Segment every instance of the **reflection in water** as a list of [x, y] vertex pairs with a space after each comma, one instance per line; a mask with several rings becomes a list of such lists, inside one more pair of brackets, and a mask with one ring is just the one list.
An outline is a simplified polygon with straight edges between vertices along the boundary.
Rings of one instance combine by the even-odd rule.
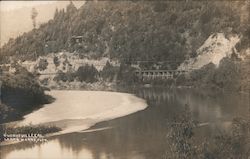
[[93, 128], [111, 127], [113, 128], [101, 131], [82, 133], [73, 133], [51, 138], [48, 142], [40, 145], [28, 143], [22, 143], [5, 147], [1, 147], [1, 158], [19, 158], [23, 156], [31, 156], [31, 158], [68, 158], [101, 159], [111, 158], [119, 159], [132, 158], [141, 159], [163, 158], [164, 153], [168, 144], [166, 141], [166, 133], [168, 130], [167, 126], [171, 121], [183, 108], [185, 104], [189, 105], [193, 117], [200, 123], [209, 123], [196, 129], [197, 136], [197, 140], [204, 137], [208, 138], [225, 129], [233, 118], [239, 116], [244, 116], [248, 115], [248, 96], [236, 94], [214, 93], [202, 92], [198, 90], [184, 89], [173, 89], [169, 90], [157, 88], [145, 88], [143, 89], [136, 89], [130, 92], [142, 98], [146, 99], [149, 106], [146, 110], [117, 119], [100, 123]]

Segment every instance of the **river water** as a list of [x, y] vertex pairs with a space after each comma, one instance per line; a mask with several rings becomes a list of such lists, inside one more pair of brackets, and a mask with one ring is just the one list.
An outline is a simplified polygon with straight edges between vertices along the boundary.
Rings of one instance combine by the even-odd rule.
[[[27, 142], [1, 147], [0, 151], [1, 159], [14, 159], [27, 158], [52, 159], [133, 159], [142, 159], [163, 158], [165, 152], [168, 145], [166, 141], [166, 135], [168, 131], [167, 125], [171, 119], [175, 117], [188, 104], [192, 116], [200, 125], [195, 131], [197, 138], [208, 138], [227, 130], [233, 118], [245, 116], [249, 116], [249, 96], [245, 94], [238, 94], [227, 92], [216, 92], [204, 90], [182, 89], [146, 88], [135, 88], [124, 93], [75, 91], [52, 91], [51, 95], [56, 96], [56, 101], [49, 105], [45, 105], [45, 107], [26, 116], [24, 120], [20, 124], [35, 123], [33, 124], [51, 122], [60, 126], [65, 130], [63, 135], [50, 137], [46, 143], [36, 143]], [[89, 131], [78, 131], [87, 128], [96, 123]], [[134, 96], [126, 93], [134, 94]], [[85, 108], [81, 108], [84, 104]]]

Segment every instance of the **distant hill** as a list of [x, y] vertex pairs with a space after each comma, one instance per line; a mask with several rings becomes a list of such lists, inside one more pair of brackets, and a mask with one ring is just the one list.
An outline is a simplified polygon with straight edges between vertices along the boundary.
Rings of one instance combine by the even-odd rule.
[[[33, 28], [31, 18], [31, 11], [32, 7], [31, 6], [29, 7], [20, 8], [9, 10], [4, 10], [4, 8], [3, 7], [0, 11], [0, 22], [1, 20], [0, 27], [0, 33], [1, 31], [0, 37], [1, 41], [0, 46], [4, 45], [11, 38], [15, 38], [19, 35], [23, 34], [25, 32], [31, 31]], [[37, 20], [38, 26], [43, 23], [45, 23], [49, 20], [53, 18], [56, 8], [61, 9], [66, 8], [66, 6], [70, 3], [67, 1], [59, 1], [61, 2], [56, 2], [47, 4], [43, 4], [33, 7], [38, 11], [38, 15]], [[83, 2], [79, 3], [80, 2], [74, 2], [78, 8], [80, 6], [84, 3]]]
[[[54, 18], [47, 23], [43, 24], [38, 28], [24, 34], [9, 42], [1, 48], [1, 55], [2, 61], [6, 61], [8, 56], [14, 56], [20, 59], [35, 59], [39, 55], [45, 55], [52, 52], [58, 52], [65, 50], [73, 52], [76, 51], [94, 58], [106, 56], [117, 59], [130, 61], [137, 60], [155, 60], [153, 61], [175, 60], [175, 63], [166, 63], [162, 65], [162, 69], [176, 69], [186, 58], [197, 56], [196, 51], [212, 33], [222, 33], [227, 37], [233, 34], [237, 34], [241, 39], [237, 47], [238, 51], [243, 52], [249, 47], [250, 32], [249, 13], [249, 1], [213, 1], [209, 2], [205, 1], [112, 1], [87, 1], [81, 8], [77, 9], [73, 4], [69, 4], [65, 10], [57, 10], [54, 15]], [[80, 45], [71, 41], [73, 36], [81, 36], [83, 41]]]

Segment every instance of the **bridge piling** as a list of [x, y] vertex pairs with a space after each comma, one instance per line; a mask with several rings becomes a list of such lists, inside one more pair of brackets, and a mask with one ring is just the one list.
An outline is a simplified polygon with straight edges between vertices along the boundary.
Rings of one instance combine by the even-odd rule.
[[178, 76], [182, 74], [184, 74], [188, 71], [180, 70], [140, 70], [135, 72], [136, 76], [143, 80], [148, 79], [153, 79], [153, 80], [158, 78], [159, 79], [173, 79]]

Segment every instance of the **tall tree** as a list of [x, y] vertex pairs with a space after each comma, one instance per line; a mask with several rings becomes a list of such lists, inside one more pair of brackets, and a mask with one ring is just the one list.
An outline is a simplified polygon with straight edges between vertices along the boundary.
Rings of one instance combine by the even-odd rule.
[[31, 13], [31, 17], [34, 29], [36, 28], [36, 17], [38, 16], [38, 12], [37, 12], [36, 8], [32, 8]]

